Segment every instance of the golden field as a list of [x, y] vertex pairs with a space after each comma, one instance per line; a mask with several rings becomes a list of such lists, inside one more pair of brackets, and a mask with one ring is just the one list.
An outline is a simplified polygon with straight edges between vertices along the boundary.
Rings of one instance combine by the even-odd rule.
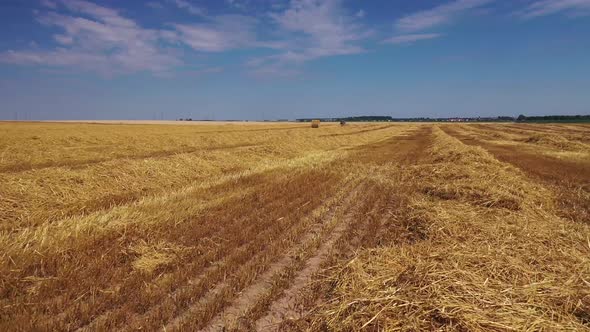
[[219, 331], [357, 331], [513, 331], [590, 331], [590, 126], [570, 124], [399, 124], [395, 123], [321, 124], [317, 130], [304, 123], [199, 123], [188, 125], [149, 123], [6, 123], [0, 123], [0, 326], [1, 331], [110, 331], [114, 330]]

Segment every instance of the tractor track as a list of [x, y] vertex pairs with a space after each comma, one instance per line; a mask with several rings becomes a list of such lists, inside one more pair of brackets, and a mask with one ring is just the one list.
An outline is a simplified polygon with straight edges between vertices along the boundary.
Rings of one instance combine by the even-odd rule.
[[[329, 226], [329, 224], [334, 218], [336, 214], [341, 208], [349, 206], [353, 199], [360, 189], [358, 183], [356, 187], [345, 190], [345, 196], [342, 201], [330, 208], [326, 214], [322, 217], [320, 222], [316, 223], [310, 228], [296, 245], [290, 249], [288, 253], [278, 260], [268, 266], [267, 270], [262, 274], [250, 285], [241, 291], [239, 296], [218, 314], [205, 326], [200, 330], [205, 331], [216, 331], [221, 330], [235, 323], [242, 313], [248, 310], [250, 306], [254, 304], [259, 297], [263, 296], [270, 287], [273, 278], [285, 270], [295, 262], [297, 258], [296, 254], [303, 249], [311, 245], [315, 237], [321, 233], [323, 227]], [[206, 304], [211, 302], [211, 298], [203, 298], [203, 300], [191, 307], [184, 313], [174, 319], [166, 325], [166, 330], [184, 329], [196, 327], [186, 323], [193, 312], [197, 311]], [[331, 238], [336, 237], [343, 232], [345, 225], [338, 223], [333, 229], [330, 238], [323, 242], [322, 247], [329, 246]], [[213, 289], [212, 293], [219, 292], [225, 285], [218, 285]]]

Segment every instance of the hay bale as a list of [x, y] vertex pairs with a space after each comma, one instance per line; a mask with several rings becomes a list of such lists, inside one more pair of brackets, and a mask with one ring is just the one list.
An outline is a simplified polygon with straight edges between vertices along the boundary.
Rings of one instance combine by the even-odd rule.
[[312, 121], [311, 127], [314, 128], [319, 128], [320, 120], [315, 119], [313, 120]]

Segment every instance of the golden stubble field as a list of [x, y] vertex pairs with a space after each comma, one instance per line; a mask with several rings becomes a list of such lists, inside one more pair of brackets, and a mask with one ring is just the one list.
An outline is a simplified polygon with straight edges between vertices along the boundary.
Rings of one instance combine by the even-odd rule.
[[89, 123], [0, 123], [0, 331], [83, 331], [140, 330], [193, 331], [269, 331], [302, 330], [323, 331], [384, 330], [535, 331], [590, 330], [590, 125], [460, 124], [323, 124], [316, 130], [305, 124], [239, 124], [213, 123], [188, 125]]

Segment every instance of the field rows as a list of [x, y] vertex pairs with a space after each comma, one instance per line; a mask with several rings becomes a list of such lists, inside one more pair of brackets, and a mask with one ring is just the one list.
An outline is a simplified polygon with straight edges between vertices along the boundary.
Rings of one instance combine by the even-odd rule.
[[590, 127], [579, 125], [512, 125], [356, 124], [344, 126], [323, 124], [318, 130], [299, 125], [199, 125], [191, 126], [22, 123], [3, 125], [0, 155], [0, 244], [3, 248], [0, 279], [0, 330], [160, 330], [172, 331], [271, 330], [465, 330], [590, 330], [590, 248], [587, 240], [590, 235]]

